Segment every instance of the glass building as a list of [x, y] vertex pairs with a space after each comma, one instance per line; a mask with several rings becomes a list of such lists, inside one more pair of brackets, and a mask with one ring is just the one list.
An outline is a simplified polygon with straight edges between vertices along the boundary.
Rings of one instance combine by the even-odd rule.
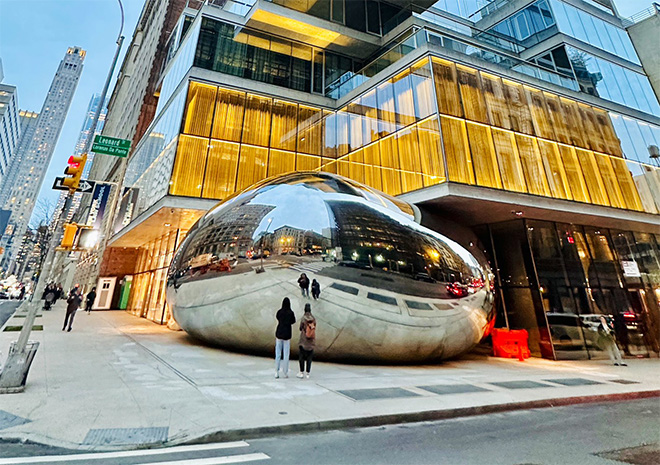
[[174, 251], [194, 222], [216, 203], [267, 177], [294, 171], [322, 171], [339, 174], [419, 205], [428, 226], [461, 228], [465, 247], [478, 247], [489, 255], [499, 289], [497, 326], [529, 330], [532, 353], [551, 359], [603, 357], [590, 331], [600, 314], [612, 320], [626, 352], [647, 355], [660, 352], [660, 170], [649, 155], [660, 143], [660, 108], [621, 19], [607, 0], [472, 1], [330, 0], [304, 1], [209, 1], [198, 10], [185, 10], [169, 41], [168, 58], [163, 68], [156, 117], [129, 160], [121, 205], [110, 247], [135, 249], [129, 311], [163, 324], [170, 319], [164, 295], [166, 272]]

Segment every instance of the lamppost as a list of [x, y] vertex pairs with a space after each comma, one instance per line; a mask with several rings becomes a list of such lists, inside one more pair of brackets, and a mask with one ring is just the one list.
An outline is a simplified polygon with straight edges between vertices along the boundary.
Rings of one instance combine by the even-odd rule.
[[[62, 212], [50, 241], [49, 248], [39, 279], [30, 300], [24, 302], [21, 306], [21, 311], [27, 306], [27, 313], [18, 340], [11, 345], [5, 366], [0, 375], [0, 394], [7, 393], [20, 392], [24, 390], [28, 370], [38, 347], [38, 342], [33, 343], [30, 348], [26, 350], [28, 339], [40, 305], [40, 298], [50, 277], [57, 247], [61, 241], [63, 228], [69, 210], [73, 201], [74, 193], [68, 192]], [[99, 105], [96, 109], [91, 129], [83, 151], [84, 155], [90, 150], [98, 122], [109, 86], [123, 43], [124, 11], [122, 1], [118, 0], [121, 15], [120, 30], [116, 41], [117, 47], [102, 92]]]
[[268, 218], [268, 224], [264, 232], [261, 236], [260, 245], [260, 268], [256, 271], [259, 273], [264, 272], [265, 270], [263, 266], [263, 255], [264, 253], [263, 248], [263, 244], [264, 236], [266, 235], [269, 228], [272, 222], [272, 218]]

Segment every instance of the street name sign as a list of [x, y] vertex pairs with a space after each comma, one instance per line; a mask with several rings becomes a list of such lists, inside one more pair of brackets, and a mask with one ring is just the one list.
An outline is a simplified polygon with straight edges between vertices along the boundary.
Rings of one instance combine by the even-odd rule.
[[94, 142], [91, 151], [98, 154], [103, 154], [121, 157], [127, 157], [130, 151], [131, 141], [122, 139], [99, 135], [95, 135]]
[[[94, 181], [81, 180], [79, 184], [79, 188], [75, 192], [88, 193], [92, 193], [96, 184]], [[64, 177], [56, 177], [53, 185], [51, 189], [57, 190], [61, 190], [68, 191], [69, 187], [63, 185]]]

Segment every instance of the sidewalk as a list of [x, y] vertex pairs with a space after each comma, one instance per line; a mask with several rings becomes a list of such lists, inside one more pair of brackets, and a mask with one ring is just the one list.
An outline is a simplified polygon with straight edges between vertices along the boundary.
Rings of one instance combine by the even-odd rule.
[[[182, 332], [175, 332], [120, 311], [77, 313], [72, 332], [61, 332], [65, 303], [58, 303], [53, 310], [37, 319], [44, 331], [33, 331], [31, 339], [42, 341], [23, 393], [0, 396], [0, 439], [24, 439], [63, 447], [97, 450], [252, 437], [266, 433], [415, 421], [514, 409], [660, 395], [660, 359], [628, 359], [628, 367], [614, 367], [607, 361], [556, 362], [533, 358], [524, 362], [471, 355], [463, 359], [432, 366], [376, 367], [314, 362], [311, 380], [296, 379], [297, 361], [291, 363], [290, 379], [275, 379], [272, 359], [232, 353], [200, 345]], [[0, 349], [3, 363], [11, 340], [17, 339], [18, 332], [0, 332]], [[19, 318], [11, 318], [6, 325], [15, 324]]]

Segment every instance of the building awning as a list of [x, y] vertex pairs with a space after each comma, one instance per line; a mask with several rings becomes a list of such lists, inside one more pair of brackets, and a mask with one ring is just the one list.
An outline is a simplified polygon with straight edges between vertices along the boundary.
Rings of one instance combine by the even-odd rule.
[[521, 218], [534, 219], [607, 228], [656, 233], [660, 230], [660, 215], [589, 204], [527, 194], [515, 193], [496, 189], [466, 185], [448, 182], [402, 195], [401, 199], [415, 204], [427, 211], [437, 211], [443, 215], [468, 226], [496, 223]]
[[164, 235], [170, 230], [188, 230], [211, 208], [216, 205], [219, 201], [207, 199], [166, 196], [136, 218], [122, 230], [111, 238], [108, 244], [109, 247], [123, 247], [138, 248]]

